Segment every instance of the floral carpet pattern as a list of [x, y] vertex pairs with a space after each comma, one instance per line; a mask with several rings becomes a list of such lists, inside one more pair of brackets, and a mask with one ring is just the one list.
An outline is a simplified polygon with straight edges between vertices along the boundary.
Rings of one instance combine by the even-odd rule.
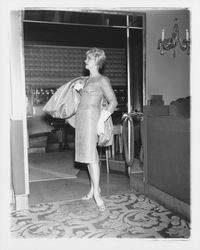
[[11, 216], [11, 236], [17, 238], [102, 238], [108, 237], [123, 238], [189, 238], [190, 234], [190, 227], [188, 222], [145, 196], [140, 194], [122, 194], [103, 197], [107, 210], [104, 212], [99, 212], [93, 200], [87, 201], [80, 200], [46, 203], [42, 203], [35, 205], [31, 205], [28, 210], [16, 211], [12, 211]]

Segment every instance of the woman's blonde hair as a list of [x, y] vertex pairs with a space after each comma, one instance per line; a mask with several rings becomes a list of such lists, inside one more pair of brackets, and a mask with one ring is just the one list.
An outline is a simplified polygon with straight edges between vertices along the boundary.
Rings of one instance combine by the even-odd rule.
[[99, 67], [100, 68], [102, 68], [104, 63], [105, 63], [106, 57], [104, 50], [97, 48], [93, 48], [91, 49], [86, 52], [86, 56], [90, 55], [94, 56], [95, 60], [96, 60], [97, 64]]

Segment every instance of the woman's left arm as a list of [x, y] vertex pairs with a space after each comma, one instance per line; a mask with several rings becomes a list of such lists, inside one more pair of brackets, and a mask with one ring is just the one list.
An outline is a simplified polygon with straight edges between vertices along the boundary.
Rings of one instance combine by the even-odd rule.
[[104, 133], [104, 123], [111, 115], [114, 111], [118, 103], [114, 92], [111, 86], [109, 79], [107, 77], [103, 77], [101, 81], [101, 85], [103, 93], [108, 102], [108, 105], [106, 110], [102, 110], [97, 126], [97, 131], [98, 135]]
[[117, 106], [118, 104], [117, 99], [111, 85], [109, 78], [105, 77], [104, 77], [101, 82], [101, 86], [105, 97], [108, 102], [108, 105], [106, 110], [112, 114]]

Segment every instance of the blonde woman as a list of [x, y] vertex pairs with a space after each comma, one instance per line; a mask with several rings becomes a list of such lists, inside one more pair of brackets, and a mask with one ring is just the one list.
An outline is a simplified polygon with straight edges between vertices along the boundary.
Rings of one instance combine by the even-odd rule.
[[[110, 116], [114, 111], [117, 105], [117, 100], [113, 90], [111, 86], [110, 81], [108, 77], [102, 75], [99, 71], [102, 67], [106, 59], [105, 52], [101, 49], [96, 48], [92, 48], [86, 52], [85, 68], [90, 71], [89, 77], [84, 86], [84, 87], [80, 84], [77, 83], [74, 88], [80, 93], [81, 97], [79, 105], [76, 113], [75, 130], [75, 161], [87, 164], [90, 177], [90, 181], [91, 185], [89, 193], [81, 199], [88, 200], [94, 198], [95, 201], [98, 208], [101, 212], [105, 211], [105, 205], [102, 198], [100, 194], [100, 189], [99, 185], [100, 175], [99, 158], [97, 150], [97, 144], [98, 138], [104, 131], [104, 123]], [[101, 102], [104, 97], [108, 103], [107, 109], [102, 111], [100, 115]]]

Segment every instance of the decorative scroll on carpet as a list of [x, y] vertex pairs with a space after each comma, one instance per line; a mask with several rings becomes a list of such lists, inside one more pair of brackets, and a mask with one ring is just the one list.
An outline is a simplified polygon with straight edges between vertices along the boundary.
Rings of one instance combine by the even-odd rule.
[[17, 211], [12, 211], [11, 216], [11, 236], [17, 238], [59, 238], [63, 237], [68, 238], [106, 238], [110, 237], [121, 238], [188, 238], [190, 235], [190, 230], [189, 223], [180, 217], [171, 212], [145, 196], [140, 194], [122, 194], [103, 197], [107, 208], [105, 212], [102, 213], [98, 211], [93, 200], [87, 201], [78, 200], [72, 201], [67, 201], [48, 203], [43, 203], [30, 206], [29, 210]]

